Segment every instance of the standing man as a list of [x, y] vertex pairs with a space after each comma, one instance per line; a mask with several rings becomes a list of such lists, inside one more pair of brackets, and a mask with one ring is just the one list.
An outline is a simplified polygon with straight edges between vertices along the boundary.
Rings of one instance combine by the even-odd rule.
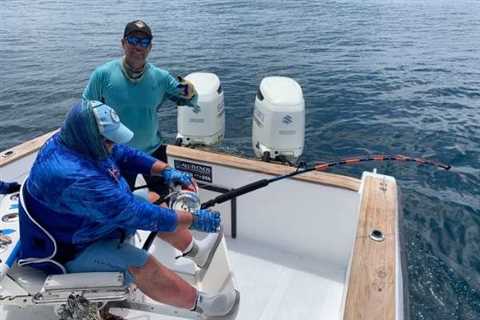
[[[196, 92], [192, 84], [182, 79], [177, 80], [170, 73], [147, 62], [147, 58], [152, 46], [153, 35], [149, 26], [141, 20], [135, 20], [126, 25], [121, 43], [124, 51], [124, 56], [100, 66], [93, 72], [83, 93], [83, 98], [87, 100], [99, 100], [115, 109], [123, 123], [134, 132], [134, 136], [128, 145], [141, 150], [164, 162], [167, 162], [166, 146], [161, 143], [157, 114], [157, 110], [166, 98], [194, 107], [198, 110]], [[161, 196], [168, 194], [168, 187], [160, 177], [144, 177], [150, 189]], [[135, 184], [136, 175], [121, 172], [132, 190]]]

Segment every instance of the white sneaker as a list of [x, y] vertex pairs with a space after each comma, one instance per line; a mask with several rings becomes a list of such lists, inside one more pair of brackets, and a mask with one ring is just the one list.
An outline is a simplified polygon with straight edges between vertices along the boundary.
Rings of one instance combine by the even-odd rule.
[[226, 316], [234, 312], [237, 308], [239, 301], [240, 296], [237, 290], [232, 289], [226, 292], [223, 292], [213, 296], [209, 296], [200, 291], [197, 299], [196, 311], [207, 317], [211, 317]]
[[222, 229], [217, 233], [213, 233], [206, 235], [208, 236], [201, 240], [195, 240], [198, 247], [198, 251], [195, 256], [189, 256], [196, 264], [200, 268], [204, 269], [208, 268], [215, 253], [220, 243], [223, 236]]

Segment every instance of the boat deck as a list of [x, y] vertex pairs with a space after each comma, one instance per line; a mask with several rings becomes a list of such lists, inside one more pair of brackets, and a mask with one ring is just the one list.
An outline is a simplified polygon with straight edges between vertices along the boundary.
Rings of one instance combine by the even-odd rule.
[[342, 319], [340, 314], [344, 284], [342, 271], [332, 268], [328, 270], [325, 265], [317, 261], [272, 249], [267, 247], [260, 247], [253, 242], [230, 239], [228, 245], [231, 262], [234, 267], [235, 276], [241, 293], [241, 306], [237, 319]]

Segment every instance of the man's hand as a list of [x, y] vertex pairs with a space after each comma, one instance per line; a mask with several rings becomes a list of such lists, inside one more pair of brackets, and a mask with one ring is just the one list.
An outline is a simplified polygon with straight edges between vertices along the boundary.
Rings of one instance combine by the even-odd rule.
[[217, 232], [219, 229], [221, 221], [220, 214], [218, 211], [212, 211], [205, 209], [200, 209], [195, 211], [192, 215], [193, 217], [193, 221], [190, 227], [191, 229], [210, 233]]
[[189, 81], [178, 75], [177, 79], [179, 82], [178, 88], [180, 89], [179, 96], [185, 99], [189, 100], [193, 98], [197, 93], [192, 83]]
[[20, 190], [21, 186], [21, 185], [16, 182], [7, 183], [7, 182], [0, 181], [0, 194], [8, 194], [16, 192]]
[[200, 107], [198, 104], [198, 94], [194, 86], [190, 81], [186, 80], [180, 76], [177, 77], [179, 84], [178, 86], [179, 90], [179, 97], [176, 101], [178, 105], [183, 105], [187, 106], [192, 107], [194, 112], [196, 113], [200, 112]]
[[167, 167], [161, 171], [161, 175], [164, 179], [167, 184], [179, 184], [183, 187], [185, 188], [189, 188], [193, 185], [192, 179], [192, 175], [189, 173], [180, 171], [175, 169], [171, 167]]

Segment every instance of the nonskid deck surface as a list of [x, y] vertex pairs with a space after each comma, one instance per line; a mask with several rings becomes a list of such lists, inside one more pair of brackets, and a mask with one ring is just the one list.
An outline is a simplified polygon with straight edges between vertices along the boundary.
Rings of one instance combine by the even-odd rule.
[[240, 311], [237, 318], [242, 320], [253, 319], [271, 320], [294, 319], [324, 319], [333, 320], [340, 319], [340, 311], [344, 286], [345, 270], [325, 265], [319, 261], [280, 251], [276, 248], [272, 248], [261, 246], [252, 241], [244, 240], [228, 239], [227, 243], [229, 250], [229, 254], [236, 280], [241, 293]]

